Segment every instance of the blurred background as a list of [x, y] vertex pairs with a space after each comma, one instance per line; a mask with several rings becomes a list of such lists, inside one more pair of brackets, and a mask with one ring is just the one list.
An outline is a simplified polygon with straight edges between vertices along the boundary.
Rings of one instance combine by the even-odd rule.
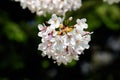
[[50, 15], [49, 13], [46, 17], [42, 16], [36, 16], [36, 14], [32, 14], [28, 9], [23, 10], [19, 3], [13, 1], [7, 0], [1, 0], [0, 3], [0, 80], [120, 80], [120, 7], [120, 3], [116, 4], [109, 5], [108, 3], [105, 3], [101, 0], [83, 0], [83, 4], [81, 8], [76, 11], [67, 12], [66, 14], [66, 18], [73, 16], [73, 24], [77, 18], [86, 18], [89, 26], [88, 31], [92, 31], [95, 32], [91, 35], [92, 39], [90, 43], [89, 43], [91, 47], [87, 50], [84, 51], [84, 54], [80, 55], [79, 61], [73, 61], [69, 64], [67, 66], [63, 65], [58, 66], [57, 64], [54, 64], [52, 59], [48, 59], [47, 57], [42, 57], [41, 55], [41, 51], [37, 50], [38, 45], [41, 41], [41, 39], [37, 35], [39, 31], [37, 25], [46, 21], [50, 19]]

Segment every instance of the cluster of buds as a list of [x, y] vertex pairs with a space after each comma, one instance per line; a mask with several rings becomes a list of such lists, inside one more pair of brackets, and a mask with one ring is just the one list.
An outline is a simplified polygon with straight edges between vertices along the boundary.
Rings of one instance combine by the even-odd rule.
[[32, 13], [36, 12], [37, 15], [46, 15], [46, 13], [50, 13], [53, 14], [54, 13], [58, 15], [63, 15], [68, 11], [75, 10], [81, 7], [82, 3], [81, 5], [81, 0], [16, 0], [14, 1], [20, 2], [21, 5], [23, 9], [28, 8]]
[[42, 56], [48, 56], [48, 58], [52, 58], [56, 64], [57, 63], [59, 66], [62, 63], [66, 65], [66, 64], [71, 62], [73, 60], [77, 60], [79, 59], [79, 55], [82, 53], [83, 53], [84, 50], [89, 48], [89, 44], [88, 44], [91, 39], [90, 36], [91, 33], [87, 31], [83, 30], [88, 28], [87, 22], [86, 24], [86, 19], [77, 19], [77, 24], [76, 24], [72, 26], [71, 26], [68, 24], [72, 21], [72, 17], [70, 17], [63, 25], [63, 20], [59, 17], [56, 16], [56, 14], [53, 14], [51, 19], [47, 22], [49, 25], [50, 26], [46, 26], [44, 23], [43, 25], [39, 24], [38, 27], [40, 31], [38, 34], [38, 36], [42, 38], [41, 41], [43, 42], [39, 44], [38, 49], [39, 50], [43, 51]]

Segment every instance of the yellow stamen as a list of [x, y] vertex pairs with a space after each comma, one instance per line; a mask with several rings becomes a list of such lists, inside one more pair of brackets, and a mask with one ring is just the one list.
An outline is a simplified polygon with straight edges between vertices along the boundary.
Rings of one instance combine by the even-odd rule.
[[67, 27], [66, 26], [65, 31], [68, 32], [72, 31], [72, 28]]
[[59, 27], [60, 29], [64, 28], [63, 24], [60, 24]]
[[63, 33], [59, 31], [58, 30], [57, 34], [60, 35]]

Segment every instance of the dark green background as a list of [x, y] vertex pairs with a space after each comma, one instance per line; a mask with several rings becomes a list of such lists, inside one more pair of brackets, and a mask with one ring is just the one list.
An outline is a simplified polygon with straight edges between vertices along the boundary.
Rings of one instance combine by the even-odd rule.
[[[91, 47], [87, 50], [84, 51], [84, 54], [80, 55], [79, 61], [74, 61], [66, 66], [62, 65], [58, 66], [57, 64], [54, 64], [52, 59], [48, 59], [47, 57], [42, 57], [41, 55], [41, 51], [37, 50], [38, 45], [41, 41], [41, 39], [37, 35], [39, 31], [37, 27], [37, 25], [46, 21], [49, 20], [51, 14], [49, 14], [45, 17], [41, 16], [37, 16], [35, 13], [33, 14], [27, 9], [23, 10], [20, 5], [19, 3], [13, 1], [7, 0], [1, 0], [0, 3], [0, 80], [119, 80], [120, 78], [120, 7], [120, 3], [116, 4], [110, 5], [106, 3], [102, 2], [102, 0], [84, 0], [83, 3], [82, 7], [76, 11], [67, 12], [66, 15], [66, 19], [71, 16], [73, 16], [73, 22], [70, 24], [75, 24], [76, 19], [79, 18], [86, 18], [89, 26], [88, 31], [92, 31], [95, 32], [91, 35], [92, 39], [90, 43]], [[97, 58], [96, 54], [103, 55], [107, 53], [108, 55], [109, 53], [108, 57], [104, 58], [105, 57], [100, 57], [103, 61], [103, 62]], [[111, 61], [109, 61], [105, 63], [104, 61], [108, 58], [110, 54], [111, 56]]]

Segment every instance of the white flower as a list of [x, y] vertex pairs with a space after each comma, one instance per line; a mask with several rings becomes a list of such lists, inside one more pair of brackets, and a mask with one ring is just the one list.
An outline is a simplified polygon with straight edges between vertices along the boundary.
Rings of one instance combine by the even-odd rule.
[[[53, 14], [51, 19], [47, 22], [51, 25], [47, 26], [39, 24], [38, 27], [40, 31], [38, 34], [38, 36], [42, 38], [42, 43], [39, 44], [38, 49], [39, 50], [43, 51], [42, 56], [48, 56], [48, 58], [52, 58], [55, 62], [56, 64], [57, 62], [59, 66], [62, 63], [66, 65], [68, 64], [66, 63], [70, 63], [73, 60], [78, 60], [79, 58], [79, 56], [84, 50], [89, 48], [89, 44], [88, 44], [91, 39], [90, 36], [91, 33], [83, 30], [89, 26], [87, 26], [86, 19], [79, 19], [77, 20], [77, 24], [76, 24], [72, 26], [68, 26], [68, 24], [65, 24], [64, 26], [63, 22], [62, 22], [60, 17], [58, 17], [54, 14]], [[68, 23], [69, 22], [73, 19], [71, 18], [72, 19], [68, 19]]]
[[54, 14], [53, 13], [52, 18], [47, 22], [52, 25], [52, 28], [58, 28], [61, 23], [61, 21], [62, 21], [60, 17], [58, 17]]
[[[77, 22], [76, 20], [77, 24], [75, 26], [78, 31], [80, 31], [89, 27], [88, 26], [85, 22], [86, 22], [86, 19], [80, 19], [82, 20], [78, 19], [77, 18]], [[79, 27], [80, 27], [80, 28], [79, 29]]]
[[46, 15], [46, 13], [50, 13], [53, 14], [54, 13], [60, 15], [64, 15], [66, 11], [76, 10], [81, 7], [82, 3], [81, 5], [81, 0], [15, 0], [16, 2], [20, 2], [21, 5], [23, 9], [27, 8], [33, 13], [37, 12], [35, 13], [38, 15]]
[[103, 0], [104, 2], [108, 2], [109, 4], [118, 3], [120, 2], [120, 0]]

